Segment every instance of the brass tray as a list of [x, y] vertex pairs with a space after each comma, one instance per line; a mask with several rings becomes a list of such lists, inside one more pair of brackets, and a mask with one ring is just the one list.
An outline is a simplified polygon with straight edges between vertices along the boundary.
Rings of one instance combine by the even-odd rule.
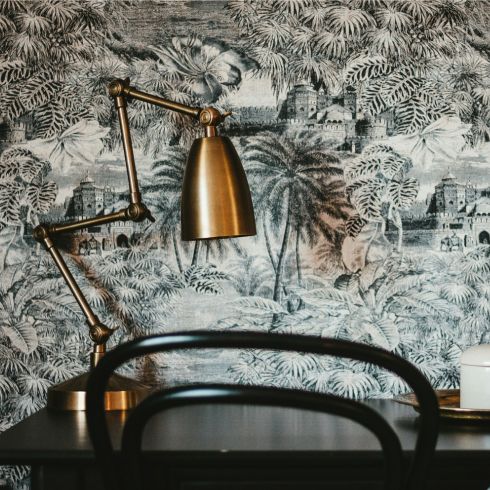
[[[460, 394], [459, 389], [449, 389], [447, 390], [435, 390], [439, 401], [440, 414], [442, 419], [453, 421], [468, 422], [490, 423], [490, 409], [478, 409], [460, 408]], [[395, 398], [394, 401], [403, 404], [412, 406], [418, 412], [418, 403], [414, 393], [408, 393], [410, 394], [401, 395]]]

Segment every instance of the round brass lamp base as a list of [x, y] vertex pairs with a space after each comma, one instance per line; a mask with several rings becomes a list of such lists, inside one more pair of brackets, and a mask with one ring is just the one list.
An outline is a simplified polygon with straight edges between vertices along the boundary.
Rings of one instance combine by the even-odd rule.
[[[126, 410], [133, 408], [145, 398], [149, 394], [150, 390], [147, 386], [129, 378], [124, 377], [117, 374], [113, 374], [110, 379], [105, 394], [105, 411]], [[86, 389], [89, 372], [68, 380], [58, 385], [51, 387], [48, 392], [47, 408], [52, 409], [70, 411], [82, 411], [86, 409]]]

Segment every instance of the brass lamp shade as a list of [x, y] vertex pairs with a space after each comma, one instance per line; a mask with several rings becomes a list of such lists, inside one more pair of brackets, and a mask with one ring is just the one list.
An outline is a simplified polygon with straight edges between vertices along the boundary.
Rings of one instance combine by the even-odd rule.
[[193, 143], [188, 158], [183, 183], [181, 207], [182, 240], [192, 240], [246, 236], [255, 235], [256, 229], [252, 201], [246, 176], [238, 155], [230, 139], [224, 136], [211, 136], [196, 139]]

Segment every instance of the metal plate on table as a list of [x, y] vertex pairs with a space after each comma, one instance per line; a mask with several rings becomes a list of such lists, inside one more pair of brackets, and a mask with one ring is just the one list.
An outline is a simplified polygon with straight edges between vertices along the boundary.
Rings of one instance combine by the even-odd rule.
[[[450, 389], [446, 390], [435, 390], [439, 403], [440, 412], [441, 418], [448, 420], [466, 422], [473, 422], [490, 423], [490, 409], [480, 409], [460, 408], [460, 393], [459, 389]], [[408, 393], [410, 394], [401, 395], [393, 399], [397, 402], [414, 407], [414, 409], [418, 411], [418, 402], [414, 393]]]

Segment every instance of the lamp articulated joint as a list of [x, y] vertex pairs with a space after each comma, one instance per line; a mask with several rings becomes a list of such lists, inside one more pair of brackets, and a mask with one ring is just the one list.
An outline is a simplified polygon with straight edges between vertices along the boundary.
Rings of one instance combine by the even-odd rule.
[[204, 126], [216, 126], [223, 121], [225, 116], [221, 114], [218, 110], [212, 107], [206, 107], [201, 110], [199, 114], [199, 122]]
[[130, 81], [128, 77], [127, 79], [124, 80], [120, 79], [116, 79], [110, 82], [107, 88], [108, 88], [108, 92], [111, 97], [115, 97], [123, 95], [127, 95], [128, 90], [130, 85]]
[[42, 224], [37, 226], [36, 226], [33, 231], [33, 237], [37, 242], [41, 243], [45, 243], [46, 239], [50, 239], [50, 227], [47, 225]]
[[139, 222], [143, 221], [147, 219], [152, 222], [155, 222], [155, 218], [151, 214], [150, 210], [143, 203], [139, 202], [140, 203], [133, 203], [129, 205], [126, 209], [125, 214], [127, 219], [135, 222]]
[[111, 336], [113, 334], [114, 330], [110, 328], [105, 325], [96, 317], [95, 321], [88, 320], [87, 322], [89, 326], [89, 335], [91, 339], [96, 345], [100, 345], [105, 344]]
[[225, 118], [231, 115], [233, 113], [229, 112], [220, 113], [216, 108], [212, 107], [206, 107], [201, 110], [199, 114], [199, 120], [200, 124], [206, 127], [209, 126], [216, 126], [223, 122], [224, 122]]
[[217, 136], [217, 132], [216, 127], [225, 120], [225, 118], [232, 114], [230, 112], [220, 113], [216, 108], [210, 107], [206, 107], [200, 111], [199, 116], [199, 121], [201, 125], [205, 127], [206, 136], [209, 137]]

